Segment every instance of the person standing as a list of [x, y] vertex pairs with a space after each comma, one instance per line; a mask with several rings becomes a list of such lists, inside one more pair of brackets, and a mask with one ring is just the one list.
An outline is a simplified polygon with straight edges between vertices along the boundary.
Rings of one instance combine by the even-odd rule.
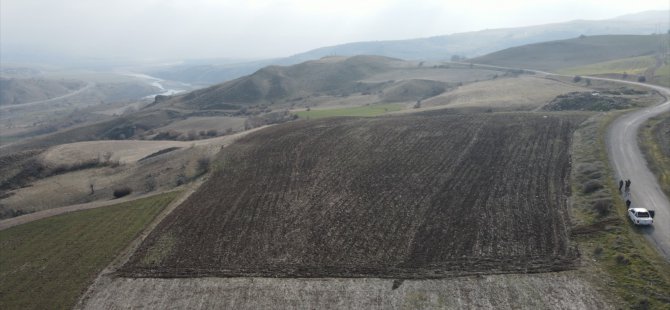
[[621, 180], [619, 182], [619, 192], [621, 195], [622, 191], [622, 188], [624, 184], [624, 182], [625, 181]]

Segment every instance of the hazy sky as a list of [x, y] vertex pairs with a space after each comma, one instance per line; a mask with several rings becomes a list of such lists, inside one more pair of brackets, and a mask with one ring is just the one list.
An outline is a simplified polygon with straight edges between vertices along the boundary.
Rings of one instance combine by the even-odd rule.
[[467, 0], [452, 1], [442, 0], [276, 0], [83, 0], [0, 0], [0, 43], [4, 49], [48, 50], [80, 56], [158, 59], [229, 57], [234, 58], [257, 58], [286, 56], [319, 47], [357, 41], [415, 38], [494, 28], [522, 26], [582, 19], [603, 19], [646, 10], [667, 10], [670, 6], [670, 0], [633, 0], [617, 1], [595, 0], [487, 0], [483, 1]]

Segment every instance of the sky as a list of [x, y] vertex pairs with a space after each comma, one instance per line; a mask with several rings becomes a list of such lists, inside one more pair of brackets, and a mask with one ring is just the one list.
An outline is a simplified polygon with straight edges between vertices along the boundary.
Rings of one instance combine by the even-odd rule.
[[534, 25], [582, 19], [596, 20], [649, 10], [670, 10], [670, 0], [634, 0], [618, 1], [596, 0], [461, 0], [457, 1], [441, 0], [179, 0], [0, 0], [0, 46], [2, 50], [51, 52], [82, 57], [127, 58], [150, 60], [213, 58], [255, 59], [288, 56], [319, 47], [359, 41], [392, 40], [425, 37], [488, 29]]

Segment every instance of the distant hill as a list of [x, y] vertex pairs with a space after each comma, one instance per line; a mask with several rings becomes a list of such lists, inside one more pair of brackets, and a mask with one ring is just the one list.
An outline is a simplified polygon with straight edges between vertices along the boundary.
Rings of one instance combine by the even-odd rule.
[[29, 78], [31, 79], [0, 78], [0, 105], [12, 105], [44, 100], [53, 98], [64, 95], [83, 87], [85, 83], [81, 81], [67, 80], [37, 79]]
[[544, 70], [552, 70], [598, 63], [625, 58], [663, 54], [668, 48], [670, 36], [662, 33], [662, 35], [621, 35], [587, 36], [578, 38], [532, 44], [510, 48], [472, 59], [472, 63], [488, 64], [508, 67], [537, 69]]
[[291, 66], [271, 66], [263, 68], [252, 74], [225, 83], [194, 91], [184, 95], [176, 96], [160, 103], [161, 106], [174, 105], [196, 109], [237, 109], [237, 104], [272, 103], [276, 101], [294, 99], [315, 94], [334, 95], [345, 95], [355, 92], [360, 92], [376, 83], [362, 83], [358, 80], [396, 68], [409, 67], [409, 63], [397, 59], [377, 56], [355, 56], [353, 57], [328, 57]]
[[448, 60], [454, 55], [474, 57], [511, 47], [540, 42], [575, 38], [581, 35], [591, 36], [609, 34], [628, 34], [647, 35], [653, 33], [665, 33], [670, 27], [669, 11], [648, 11], [605, 20], [590, 21], [586, 20], [577, 20], [568, 22], [515, 28], [491, 29], [425, 38], [402, 40], [357, 42], [319, 48], [289, 57], [244, 63], [220, 65], [182, 65], [154, 71], [148, 73], [157, 77], [197, 84], [213, 84], [239, 77], [253, 72], [268, 65], [289, 65], [329, 56], [377, 55], [410, 60]]

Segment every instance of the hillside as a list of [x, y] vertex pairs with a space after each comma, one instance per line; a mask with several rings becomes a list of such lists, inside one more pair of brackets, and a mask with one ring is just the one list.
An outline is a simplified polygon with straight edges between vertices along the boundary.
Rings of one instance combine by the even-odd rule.
[[[359, 92], [369, 92], [381, 90], [386, 82], [370, 83], [364, 83], [359, 81], [383, 72], [417, 66], [411, 63], [391, 58], [375, 56], [355, 56], [353, 57], [328, 57], [291, 66], [270, 66], [259, 70], [251, 75], [175, 97], [158, 103], [158, 106], [172, 106], [187, 107], [193, 109], [209, 109], [232, 110], [238, 109], [242, 106], [252, 104], [273, 104], [282, 101], [295, 101], [311, 96], [344, 96]], [[420, 97], [435, 91], [434, 87], [417, 87]]]
[[514, 47], [472, 59], [473, 63], [494, 65], [517, 68], [529, 68], [543, 70], [553, 70], [599, 63], [626, 58], [645, 56], [650, 56], [667, 51], [670, 36], [666, 35], [607, 35], [605, 36], [589, 36], [565, 40], [546, 42]]
[[12, 105], [44, 100], [50, 99], [64, 95], [84, 87], [87, 84], [81, 81], [72, 80], [38, 79], [32, 78], [26, 79], [4, 78], [0, 78], [0, 105]]
[[474, 57], [511, 47], [534, 43], [575, 38], [583, 34], [588, 36], [622, 34], [647, 35], [670, 27], [669, 11], [650, 11], [603, 20], [578, 20], [567, 22], [514, 28], [492, 29], [413, 39], [357, 42], [319, 48], [289, 57], [242, 63], [219, 65], [180, 65], [165, 69], [151, 71], [150, 75], [197, 84], [213, 84], [236, 78], [253, 72], [268, 65], [290, 65], [327, 56], [377, 55], [410, 60], [447, 60], [454, 55]]

